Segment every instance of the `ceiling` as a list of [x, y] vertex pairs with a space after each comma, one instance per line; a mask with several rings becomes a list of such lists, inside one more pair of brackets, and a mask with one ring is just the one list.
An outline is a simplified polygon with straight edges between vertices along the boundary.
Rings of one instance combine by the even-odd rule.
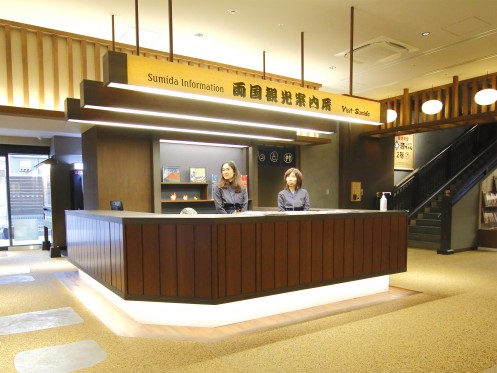
[[[322, 90], [340, 94], [350, 92], [350, 69], [348, 55], [351, 25], [351, 7], [354, 6], [354, 57], [352, 94], [377, 100], [401, 95], [406, 87], [411, 92], [450, 83], [455, 75], [461, 80], [497, 71], [497, 0], [282, 0], [173, 0], [173, 53], [262, 71], [264, 50], [266, 72], [301, 79], [301, 34], [304, 34], [304, 79], [322, 84]], [[135, 43], [135, 0], [42, 0], [0, 0], [2, 12], [0, 18], [17, 22], [110, 40], [112, 36], [112, 15], [115, 15], [115, 37], [117, 42]], [[140, 46], [169, 52], [168, 0], [139, 0]], [[51, 123], [50, 131], [35, 136], [48, 136], [55, 134], [74, 136], [82, 129], [67, 130], [67, 123], [55, 125]], [[5, 116], [0, 116], [0, 134], [7, 135], [1, 128], [5, 126]], [[29, 123], [30, 119], [25, 118], [15, 127], [22, 131], [23, 123]], [[45, 132], [38, 120], [37, 131]], [[21, 135], [31, 135], [27, 127]], [[422, 32], [430, 32], [429, 36], [422, 36]]]

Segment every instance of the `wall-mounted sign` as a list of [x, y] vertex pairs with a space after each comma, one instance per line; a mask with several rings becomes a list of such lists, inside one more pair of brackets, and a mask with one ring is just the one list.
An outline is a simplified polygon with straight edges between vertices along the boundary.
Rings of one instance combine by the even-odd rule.
[[127, 82], [120, 81], [116, 83], [157, 88], [170, 91], [174, 91], [239, 101], [265, 106], [274, 106], [302, 111], [308, 111], [316, 113], [336, 116], [371, 122], [375, 124], [380, 122], [380, 106], [379, 102], [309, 89], [250, 77], [227, 72], [222, 72], [214, 70], [131, 55], [127, 55]]
[[394, 170], [403, 170], [412, 171], [414, 168], [414, 135], [403, 135], [395, 137]]
[[280, 166], [295, 167], [296, 161], [296, 152], [294, 147], [287, 147], [265, 146], [258, 146], [258, 164], [264, 166]]

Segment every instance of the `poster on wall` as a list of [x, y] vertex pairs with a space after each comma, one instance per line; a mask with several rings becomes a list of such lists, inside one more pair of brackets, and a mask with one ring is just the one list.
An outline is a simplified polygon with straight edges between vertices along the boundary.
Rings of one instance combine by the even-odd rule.
[[410, 171], [414, 170], [414, 135], [401, 135], [395, 137], [394, 170], [403, 170]]

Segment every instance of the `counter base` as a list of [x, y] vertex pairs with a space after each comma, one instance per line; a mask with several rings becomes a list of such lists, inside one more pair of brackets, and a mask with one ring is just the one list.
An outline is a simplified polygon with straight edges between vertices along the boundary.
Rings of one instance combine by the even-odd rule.
[[388, 291], [389, 287], [389, 276], [381, 276], [304, 290], [290, 292], [240, 301], [216, 305], [150, 302], [138, 301], [126, 301], [80, 270], [79, 277], [109, 301], [137, 322], [144, 324], [213, 328], [246, 321], [309, 308]]

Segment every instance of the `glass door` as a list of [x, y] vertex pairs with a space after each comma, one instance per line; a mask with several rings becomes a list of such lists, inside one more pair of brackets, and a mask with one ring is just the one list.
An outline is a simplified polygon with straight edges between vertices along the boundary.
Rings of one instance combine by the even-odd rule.
[[0, 156], [0, 250], [8, 248], [10, 245], [10, 230], [9, 217], [8, 204], [7, 181], [7, 175], [6, 156]]
[[44, 238], [44, 218], [43, 179], [40, 169], [36, 167], [39, 163], [47, 159], [47, 155], [25, 154], [8, 154], [8, 196], [10, 215], [10, 246], [29, 245], [41, 245]]

